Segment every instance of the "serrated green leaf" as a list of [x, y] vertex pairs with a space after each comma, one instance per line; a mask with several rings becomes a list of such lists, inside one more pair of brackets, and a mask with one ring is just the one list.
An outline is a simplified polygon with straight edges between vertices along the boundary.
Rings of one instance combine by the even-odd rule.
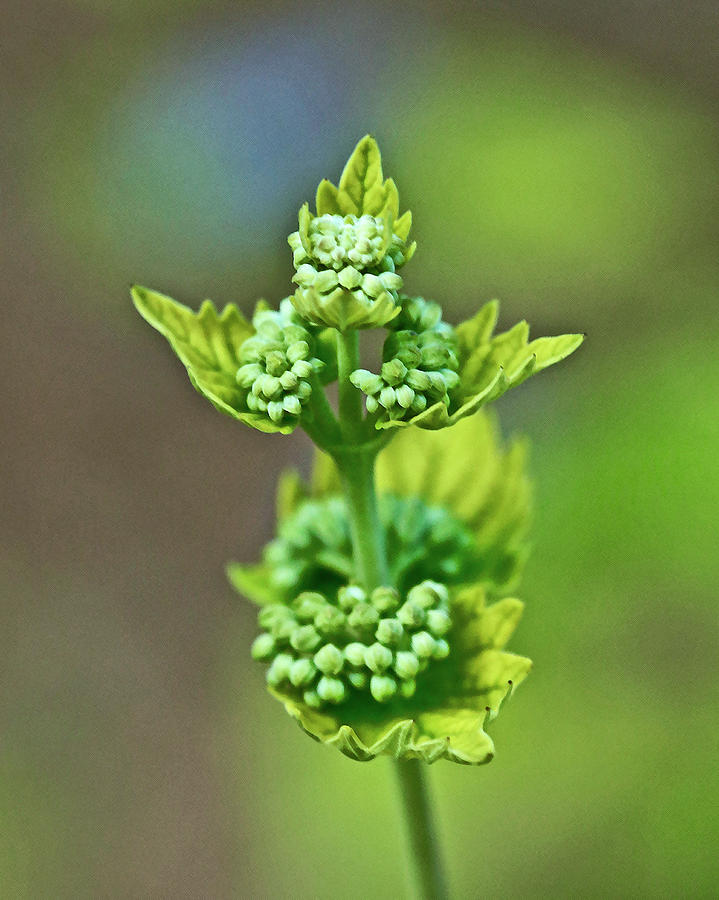
[[329, 214], [343, 214], [338, 201], [338, 188], [327, 179], [323, 179], [318, 186], [316, 196], [316, 210], [318, 216]]
[[429, 504], [449, 509], [474, 532], [482, 565], [477, 577], [496, 591], [512, 589], [516, 585], [528, 552], [526, 537], [531, 515], [531, 488], [526, 469], [527, 444], [517, 439], [506, 448], [502, 446], [495, 417], [480, 413], [462, 420], [450, 430], [401, 430], [377, 458], [376, 473], [378, 491], [408, 497], [419, 496]]
[[332, 457], [316, 448], [314, 456], [311, 478], [311, 495], [318, 498], [341, 493], [341, 484], [338, 469]]
[[339, 191], [349, 197], [353, 205], [352, 213], [359, 216], [363, 214], [375, 215], [381, 210], [385, 195], [380, 151], [373, 137], [367, 135], [358, 142], [343, 171], [339, 183]]
[[394, 225], [394, 231], [397, 236], [403, 240], [407, 239], [412, 223], [412, 213], [408, 209], [403, 215], [395, 220]]
[[295, 512], [300, 503], [308, 497], [308, 490], [299, 473], [296, 469], [292, 468], [282, 471], [278, 480], [276, 494], [276, 516], [278, 524]]
[[282, 597], [273, 589], [267, 566], [263, 564], [255, 565], [246, 565], [231, 561], [226, 568], [226, 574], [230, 583], [238, 592], [257, 605], [263, 605], [282, 601]]
[[460, 384], [451, 394], [449, 408], [443, 403], [437, 403], [412, 418], [404, 419], [377, 420], [377, 429], [402, 429], [414, 424], [425, 429], [436, 430], [450, 426], [498, 398], [509, 389], [522, 383], [530, 376], [567, 357], [583, 342], [584, 334], [570, 334], [537, 339], [528, 344], [529, 326], [524, 320], [502, 334], [491, 336], [498, 314], [498, 301], [492, 301], [483, 306], [473, 318], [460, 324], [455, 330], [458, 350]]
[[167, 296], [140, 286], [134, 286], [131, 291], [135, 306], [144, 319], [166, 338], [174, 351], [186, 367], [191, 384], [221, 412], [266, 433], [290, 433], [295, 426], [287, 424], [278, 426], [266, 417], [246, 410], [243, 394], [236, 382], [236, 374], [240, 364], [238, 355], [241, 344], [254, 333], [254, 329], [234, 304], [228, 304], [219, 315], [211, 300], [204, 301], [197, 313]]

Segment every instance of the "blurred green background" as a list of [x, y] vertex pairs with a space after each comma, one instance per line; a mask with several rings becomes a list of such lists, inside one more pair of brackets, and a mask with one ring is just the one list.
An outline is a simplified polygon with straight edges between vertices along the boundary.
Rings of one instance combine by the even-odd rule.
[[536, 334], [586, 330], [589, 339], [576, 356], [498, 404], [504, 429], [530, 435], [536, 490], [533, 557], [520, 592], [528, 611], [511, 647], [534, 658], [536, 669], [495, 725], [496, 761], [480, 770], [440, 763], [430, 771], [456, 894], [460, 897], [715, 897], [719, 891], [717, 528], [718, 470], [719, 15], [715, 3], [609, 2], [590, 7], [567, 0], [511, 3], [316, 4], [77, 0], [10, 0], [3, 37], [3, 338], [0, 662], [0, 893], [4, 897], [405, 897], [402, 837], [388, 760], [358, 765], [309, 741], [262, 691], [262, 670], [247, 659], [255, 612], [226, 585], [222, 566], [231, 558], [253, 561], [272, 530], [274, 480], [290, 461], [307, 468], [311, 446], [301, 438], [264, 437], [218, 415], [193, 392], [177, 360], [131, 309], [127, 287], [138, 280], [194, 305], [206, 296], [250, 310], [258, 295], [276, 300], [289, 292], [290, 256], [284, 239], [321, 176], [336, 178], [356, 139], [371, 130], [414, 218], [419, 247], [406, 286], [440, 300], [455, 321], [494, 295], [503, 298], [502, 326], [527, 316]]

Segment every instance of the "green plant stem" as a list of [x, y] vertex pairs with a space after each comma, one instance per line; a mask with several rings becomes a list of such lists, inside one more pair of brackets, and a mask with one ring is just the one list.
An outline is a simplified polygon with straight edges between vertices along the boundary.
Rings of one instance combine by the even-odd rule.
[[[350, 374], [359, 367], [359, 344], [356, 330], [343, 333], [337, 331], [339, 425], [343, 444], [331, 452], [338, 468], [349, 514], [356, 577], [367, 591], [389, 583], [384, 531], [379, 517], [374, 475], [375, 460], [381, 444], [363, 442], [367, 426], [363, 419], [361, 394], [349, 380]], [[414, 760], [398, 760], [395, 764], [410, 842], [411, 856], [418, 895], [429, 900], [439, 900], [447, 895], [427, 790], [421, 764]]]
[[397, 760], [394, 765], [397, 775], [398, 783], [405, 811], [405, 816], [417, 896], [429, 900], [438, 900], [448, 897], [447, 888], [439, 852], [436, 831], [433, 821], [423, 765], [419, 760]]
[[339, 472], [347, 505], [357, 579], [367, 591], [376, 587], [389, 584], [384, 535], [379, 517], [377, 500], [374, 483], [374, 466], [376, 450], [358, 450], [353, 451], [338, 451], [334, 456]]
[[339, 418], [344, 440], [347, 445], [358, 443], [363, 429], [362, 408], [362, 396], [359, 390], [350, 382], [349, 377], [353, 371], [359, 368], [359, 333], [355, 329], [344, 332], [337, 331], [338, 394], [338, 400]]

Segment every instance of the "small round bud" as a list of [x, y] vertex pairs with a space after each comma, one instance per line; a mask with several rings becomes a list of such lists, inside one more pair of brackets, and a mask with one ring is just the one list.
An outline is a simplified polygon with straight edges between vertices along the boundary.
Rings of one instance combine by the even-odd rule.
[[380, 586], [373, 591], [371, 595], [371, 604], [382, 613], [394, 611], [399, 606], [399, 594], [397, 590], [391, 587], [385, 586]]
[[351, 627], [359, 629], [368, 629], [376, 627], [380, 617], [379, 611], [373, 606], [368, 603], [358, 603], [354, 608], [348, 617], [348, 621]]
[[426, 659], [433, 655], [435, 648], [435, 640], [427, 631], [422, 631], [413, 635], [411, 639], [412, 650], [418, 657]]
[[[443, 587], [437, 583], [427, 580], [418, 585], [414, 586], [408, 593], [408, 601], [420, 608], [427, 610], [437, 605], [441, 598], [440, 593], [436, 590], [436, 586]], [[433, 530], [433, 537], [437, 538]], [[445, 592], [444, 597], [448, 597]]]
[[337, 600], [338, 604], [343, 611], [348, 612], [352, 610], [358, 603], [365, 603], [367, 599], [366, 593], [361, 587], [354, 585], [342, 586], [337, 593]]
[[369, 681], [369, 675], [363, 671], [355, 671], [349, 673], [347, 676], [349, 682], [356, 690], [364, 690], [367, 688]]
[[296, 271], [295, 275], [292, 280], [301, 286], [307, 287], [313, 284], [317, 275], [317, 271], [313, 266], [308, 263], [306, 263], [299, 266]]
[[394, 618], [388, 618], [380, 620], [375, 634], [376, 640], [383, 644], [390, 646], [398, 644], [404, 633], [404, 628], [398, 619]]
[[386, 386], [380, 391], [378, 400], [380, 405], [386, 409], [388, 409], [394, 406], [396, 402], [396, 391], [390, 386]]
[[322, 701], [316, 690], [309, 690], [304, 692], [303, 696], [303, 700], [306, 705], [314, 709], [320, 708], [322, 705]]
[[440, 638], [435, 642], [435, 646], [433, 654], [433, 659], [444, 659], [450, 654], [450, 648], [448, 643], [444, 638]]
[[267, 683], [272, 687], [276, 687], [288, 679], [291, 666], [294, 660], [292, 656], [283, 653], [276, 655], [267, 671], [266, 676]]
[[318, 695], [322, 700], [335, 704], [342, 702], [346, 696], [346, 688], [344, 682], [337, 678], [322, 676], [318, 682], [316, 690]]
[[397, 692], [397, 682], [391, 676], [381, 675], [373, 675], [370, 681], [370, 691], [375, 700], [381, 703], [390, 700]]
[[397, 617], [402, 624], [408, 628], [419, 628], [423, 623], [426, 615], [424, 609], [420, 606], [408, 599], [400, 608], [397, 613]]
[[359, 286], [362, 280], [362, 274], [355, 268], [351, 266], [347, 266], [338, 273], [338, 279], [340, 284], [346, 289], [351, 290]]
[[403, 384], [396, 388], [396, 396], [397, 402], [402, 408], [406, 409], [410, 408], [415, 398], [415, 394], [412, 388], [405, 384]]
[[320, 642], [320, 636], [312, 625], [305, 625], [296, 629], [290, 638], [290, 643], [294, 649], [300, 652], [310, 652], [314, 650]]
[[279, 377], [282, 388], [287, 391], [292, 391], [296, 390], [300, 382], [296, 374], [286, 369]]
[[283, 410], [294, 416], [300, 416], [302, 409], [301, 404], [298, 396], [291, 394], [284, 396], [282, 403]]
[[345, 646], [344, 651], [345, 657], [350, 664], [359, 667], [364, 666], [365, 662], [365, 655], [368, 649], [367, 645], [360, 642], [351, 642]]
[[252, 658], [259, 660], [265, 660], [272, 656], [276, 649], [276, 643], [274, 638], [269, 633], [262, 633], [253, 642], [251, 649]]
[[379, 643], [373, 643], [367, 650], [365, 654], [365, 663], [370, 670], [377, 673], [382, 672], [388, 668], [392, 663], [393, 657], [392, 651], [387, 647]]
[[269, 401], [267, 411], [271, 420], [277, 424], [282, 421], [284, 409], [282, 402], [274, 401]]
[[450, 629], [452, 624], [451, 619], [445, 611], [438, 609], [432, 609], [427, 612], [427, 626], [432, 634], [438, 637], [445, 635]]
[[294, 661], [291, 666], [289, 672], [289, 679], [292, 685], [296, 687], [300, 687], [309, 684], [314, 678], [317, 672], [316, 668], [311, 660], [307, 658], [302, 658]]
[[312, 286], [320, 293], [326, 293], [330, 291], [338, 285], [338, 275], [333, 269], [328, 269], [317, 272]]
[[416, 691], [416, 682], [414, 678], [400, 681], [399, 688], [400, 694], [406, 699], [412, 698]]
[[431, 383], [427, 373], [416, 368], [412, 368], [408, 372], [406, 379], [406, 384], [414, 390], [417, 391], [427, 391], [431, 387]]
[[342, 670], [344, 662], [344, 657], [342, 651], [332, 644], [326, 644], [315, 653], [313, 660], [315, 665], [319, 671], [326, 675], [336, 675]]
[[292, 610], [284, 604], [273, 603], [263, 607], [258, 614], [258, 622], [261, 628], [271, 629], [275, 623], [289, 619], [294, 620]]
[[419, 661], [416, 655], [409, 651], [399, 651], [396, 656], [394, 668], [398, 676], [402, 679], [414, 678], [417, 674], [419, 670]]
[[400, 385], [407, 374], [407, 368], [400, 359], [395, 358], [383, 364], [381, 368], [381, 377], [391, 386]]
[[297, 340], [288, 347], [286, 351], [286, 357], [289, 362], [293, 364], [300, 360], [306, 360], [309, 355], [309, 344], [304, 340]]
[[315, 627], [323, 634], [335, 634], [341, 631], [345, 626], [347, 619], [346, 615], [336, 607], [332, 606], [328, 604], [317, 613], [314, 621]]
[[293, 608], [298, 619], [305, 622], [312, 621], [320, 610], [324, 609], [328, 605], [326, 600], [323, 595], [317, 592], [306, 591], [300, 594], [293, 602]]
[[307, 379], [312, 375], [313, 367], [309, 361], [301, 359], [293, 363], [291, 370], [294, 375], [299, 379]]

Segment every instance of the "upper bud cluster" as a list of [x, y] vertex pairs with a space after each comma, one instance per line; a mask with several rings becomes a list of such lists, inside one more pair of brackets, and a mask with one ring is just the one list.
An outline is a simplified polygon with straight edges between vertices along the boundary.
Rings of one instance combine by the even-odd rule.
[[441, 402], [448, 406], [450, 401], [449, 394], [459, 384], [457, 351], [451, 328], [437, 328], [438, 320], [433, 329], [419, 332], [408, 330], [392, 332], [386, 340], [383, 353], [385, 361], [378, 375], [362, 368], [351, 374], [351, 382], [367, 396], [366, 405], [369, 413], [380, 413], [382, 418], [395, 419], [410, 418], [435, 403]]
[[249, 411], [264, 412], [276, 424], [299, 417], [312, 392], [311, 376], [324, 365], [313, 354], [313, 339], [308, 330], [297, 322], [292, 307], [283, 300], [278, 311], [262, 309], [255, 313], [252, 321], [257, 333], [242, 343], [239, 352], [241, 364], [236, 376], [238, 386], [247, 390], [246, 403]]
[[253, 643], [252, 656], [270, 662], [267, 679], [270, 686], [299, 694], [305, 703], [316, 708], [326, 703], [338, 704], [347, 698], [353, 690], [367, 692], [378, 702], [386, 702], [396, 695], [411, 697], [416, 689], [416, 677], [434, 660], [445, 658], [451, 650], [445, 637], [452, 625], [449, 609], [449, 595], [445, 586], [435, 581], [425, 581], [409, 590], [404, 598], [393, 588], [381, 587], [368, 594], [358, 586], [347, 586], [339, 589], [335, 604], [318, 592], [303, 592], [290, 604], [273, 604], [263, 607], [258, 616], [259, 625], [266, 630]]
[[413, 251], [392, 229], [393, 219], [389, 216], [383, 217], [328, 214], [312, 217], [305, 205], [300, 212], [300, 228], [288, 237], [296, 273], [293, 279], [298, 286], [292, 301], [300, 315], [312, 322], [341, 329], [375, 327], [385, 324], [397, 314], [398, 292], [404, 281], [395, 271], [408, 260]]

